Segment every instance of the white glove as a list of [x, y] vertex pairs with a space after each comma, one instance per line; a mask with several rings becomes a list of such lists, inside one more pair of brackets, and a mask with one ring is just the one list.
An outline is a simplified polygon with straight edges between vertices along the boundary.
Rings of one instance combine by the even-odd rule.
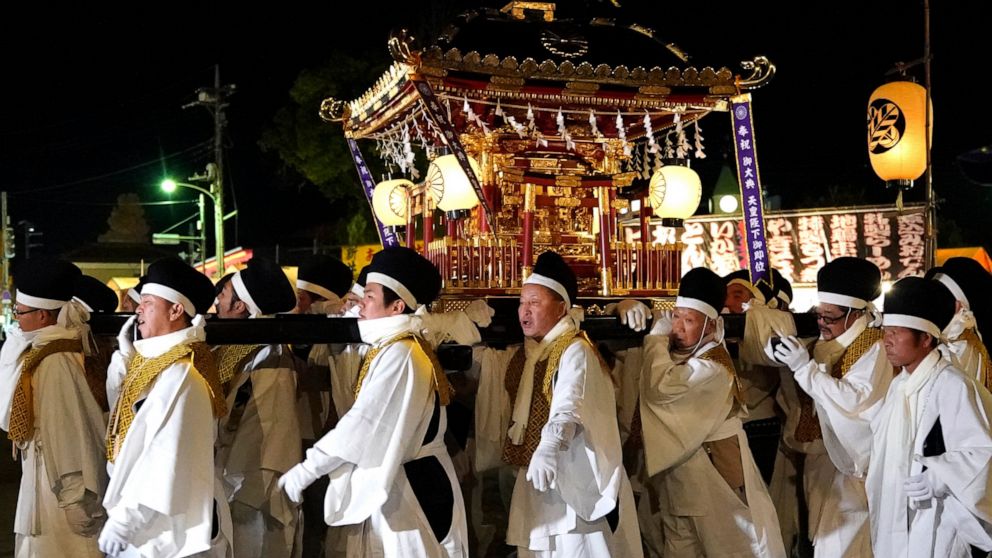
[[124, 550], [129, 545], [129, 541], [131, 534], [126, 526], [115, 519], [109, 518], [105, 524], [99, 536], [98, 543], [99, 550], [110, 556], [116, 556]]
[[488, 305], [484, 299], [475, 299], [463, 310], [466, 314], [474, 323], [480, 327], [487, 327], [492, 323], [492, 318], [495, 314], [495, 310]]
[[134, 334], [134, 326], [137, 318], [136, 314], [128, 318], [121, 329], [117, 338], [119, 349], [126, 363], [132, 358], [135, 352], [133, 344]]
[[632, 299], [624, 299], [617, 303], [614, 308], [614, 312], [619, 318], [620, 323], [627, 326], [634, 331], [641, 331], [645, 329], [648, 318], [651, 314], [650, 309], [640, 301]]
[[793, 371], [797, 371], [804, 367], [810, 360], [810, 356], [808, 351], [801, 341], [794, 336], [781, 337], [782, 343], [775, 349], [775, 358], [784, 365], [789, 367]]
[[649, 333], [651, 335], [667, 336], [671, 334], [673, 329], [672, 316], [673, 315], [671, 310], [666, 310], [655, 314], [652, 327]]
[[285, 491], [287, 495], [293, 502], [298, 504], [302, 502], [303, 491], [318, 479], [320, 476], [309, 468], [306, 461], [296, 465], [279, 478], [277, 485]]
[[904, 482], [904, 490], [912, 503], [919, 507], [919, 505], [927, 502], [933, 498], [942, 498], [946, 496], [948, 492], [947, 486], [933, 475], [928, 470], [920, 474], [908, 477]]
[[552, 440], [542, 440], [535, 451], [530, 461], [526, 475], [526, 480], [531, 481], [536, 490], [542, 492], [556, 488], [556, 481], [558, 465], [559, 446], [559, 442]]

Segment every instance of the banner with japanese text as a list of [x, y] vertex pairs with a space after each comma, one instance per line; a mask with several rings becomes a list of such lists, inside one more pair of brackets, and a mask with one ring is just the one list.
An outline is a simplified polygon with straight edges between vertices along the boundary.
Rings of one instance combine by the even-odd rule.
[[[874, 263], [880, 268], [883, 280], [892, 281], [908, 276], [922, 276], [925, 272], [925, 210], [923, 205], [905, 206], [901, 212], [892, 206], [777, 212], [768, 212], [764, 218], [768, 263], [796, 285], [814, 285], [818, 269], [834, 258], [845, 256], [864, 258]], [[707, 267], [722, 275], [747, 267], [747, 235], [741, 217], [706, 216], [687, 219], [679, 240], [684, 244], [682, 263], [684, 271], [700, 266]], [[674, 240], [675, 230], [653, 223], [652, 242], [670, 242]], [[639, 226], [625, 224], [625, 240], [631, 243], [640, 239]]]

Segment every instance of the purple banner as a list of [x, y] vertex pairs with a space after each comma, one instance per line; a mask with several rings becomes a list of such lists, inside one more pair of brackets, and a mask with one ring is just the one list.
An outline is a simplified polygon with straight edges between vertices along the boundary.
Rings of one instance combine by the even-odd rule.
[[484, 194], [482, 186], [471, 167], [466, 153], [454, 128], [448, 120], [445, 112], [430, 86], [425, 80], [411, 80], [424, 102], [426, 113], [434, 122], [442, 133], [443, 139], [451, 152], [456, 157], [469, 180], [484, 211], [490, 230], [496, 231], [492, 211]]
[[401, 245], [398, 239], [392, 229], [384, 226], [375, 214], [372, 204], [372, 198], [374, 189], [376, 184], [365, 162], [357, 143], [354, 139], [347, 138], [347, 142], [357, 170], [374, 220], [376, 224], [380, 241], [383, 247], [393, 247]]
[[749, 95], [732, 100], [731, 109], [735, 148], [743, 214], [744, 240], [747, 246], [748, 262], [751, 282], [756, 285], [763, 281], [771, 286], [772, 281], [768, 259], [768, 251], [765, 235], [762, 194], [759, 176], [750, 99]]

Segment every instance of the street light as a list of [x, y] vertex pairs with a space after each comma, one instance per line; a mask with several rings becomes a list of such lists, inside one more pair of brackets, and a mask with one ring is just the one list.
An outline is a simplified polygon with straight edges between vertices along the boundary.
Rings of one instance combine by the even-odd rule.
[[[217, 263], [215, 277], [220, 278], [224, 272], [224, 219], [223, 200], [216, 178], [216, 172], [213, 164], [208, 164], [206, 176], [195, 175], [189, 180], [210, 180], [210, 189], [188, 183], [180, 182], [170, 179], [163, 180], [160, 186], [163, 191], [167, 193], [175, 192], [178, 187], [191, 189], [199, 192], [203, 195], [210, 198], [213, 203], [214, 211], [216, 261]], [[204, 207], [201, 200], [200, 209], [201, 232], [205, 230], [205, 220]]]

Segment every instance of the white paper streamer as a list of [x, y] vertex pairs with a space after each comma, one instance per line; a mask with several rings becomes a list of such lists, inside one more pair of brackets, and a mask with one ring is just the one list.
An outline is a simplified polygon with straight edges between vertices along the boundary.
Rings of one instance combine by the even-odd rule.
[[592, 135], [598, 140], [602, 140], [606, 137], [598, 130], [597, 119], [595, 112], [591, 109], [589, 109], [589, 118], [588, 118]]
[[694, 156], [698, 159], [703, 159], [707, 156], [704, 151], [702, 131], [697, 119], [694, 123], [695, 130], [694, 131], [694, 137], [695, 151]]
[[560, 107], [556, 117], [556, 121], [559, 133], [566, 145], [566, 149], [571, 150], [575, 150], [575, 145], [567, 129], [564, 116]]
[[657, 147], [653, 132], [650, 114], [646, 110], [643, 119], [643, 123], [648, 144], [648, 152], [653, 154], [657, 152]]
[[631, 154], [631, 148], [626, 137], [626, 130], [624, 124], [622, 115], [618, 109], [616, 120], [616, 125], [618, 137], [621, 141], [623, 151], [625, 156], [629, 157]]

